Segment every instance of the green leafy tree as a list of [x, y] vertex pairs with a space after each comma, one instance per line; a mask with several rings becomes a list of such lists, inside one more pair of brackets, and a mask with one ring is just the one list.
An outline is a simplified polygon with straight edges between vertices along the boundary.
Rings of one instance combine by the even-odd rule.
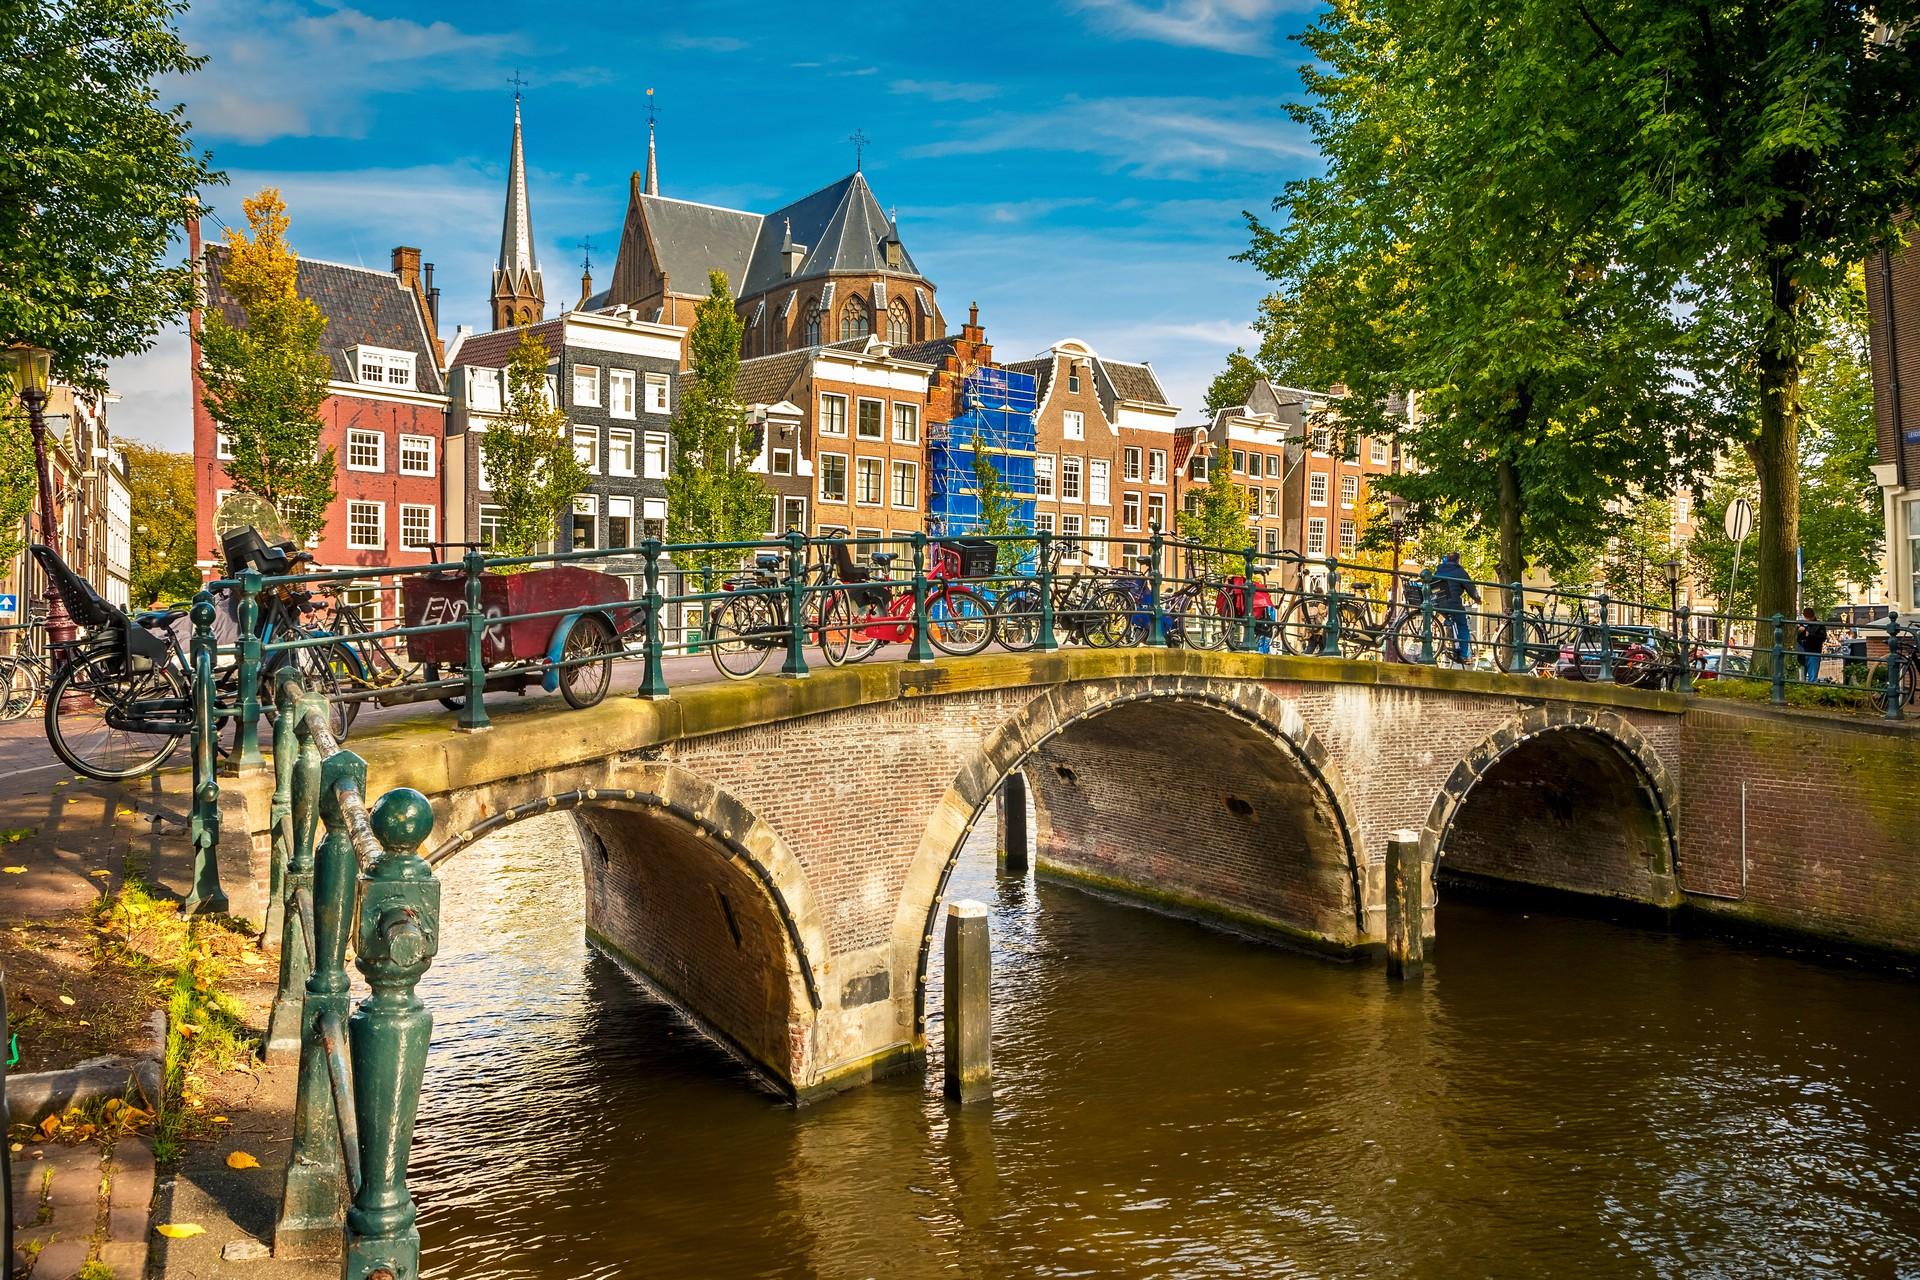
[[37, 471], [30, 427], [27, 416], [8, 379], [0, 376], [0, 560], [11, 560], [20, 554], [29, 540], [41, 541], [41, 530], [38, 517]]
[[524, 331], [506, 369], [506, 395], [503, 415], [489, 423], [482, 440], [482, 461], [491, 489], [491, 500], [500, 513], [492, 552], [504, 556], [528, 556], [555, 542], [560, 514], [570, 509], [573, 495], [586, 486], [589, 475], [573, 455], [566, 414], [556, 406], [547, 381], [551, 354], [543, 340]]
[[[761, 539], [770, 525], [773, 499], [749, 468], [760, 448], [753, 428], [745, 422], [736, 398], [742, 329], [724, 273], [715, 270], [709, 274], [709, 296], [698, 305], [689, 338], [691, 375], [674, 422], [674, 464], [667, 479], [669, 541], [677, 543], [737, 542]], [[678, 553], [682, 567], [712, 570], [739, 562], [738, 552]]]
[[1189, 571], [1196, 573], [1230, 572], [1244, 564], [1230, 552], [1250, 545], [1248, 514], [1248, 493], [1233, 476], [1228, 447], [1224, 443], [1214, 448], [1208, 471], [1208, 484], [1195, 491], [1188, 508], [1176, 513], [1176, 527], [1181, 538], [1212, 550], [1191, 552]]
[[200, 586], [201, 576], [196, 566], [195, 529], [195, 492], [192, 456], [130, 441], [122, 446], [127, 469], [131, 503], [131, 600], [139, 606], [190, 599]]
[[334, 497], [335, 449], [321, 446], [321, 407], [328, 394], [331, 367], [319, 344], [327, 322], [317, 305], [297, 292], [297, 259], [284, 237], [289, 221], [277, 189], [267, 188], [243, 203], [250, 233], [228, 229], [221, 285], [239, 309], [243, 321], [236, 326], [215, 306], [207, 310], [201, 332], [203, 403], [228, 440], [232, 458], [223, 464], [236, 489], [264, 497], [280, 511], [298, 542], [318, 536]]
[[[1872, 252], [1897, 240], [1902, 212], [1920, 201], [1920, 68], [1915, 61], [1917, 0], [1612, 0], [1585, 4], [1573, 22], [1555, 5], [1551, 24], [1588, 59], [1605, 99], [1625, 112], [1593, 145], [1624, 157], [1621, 194], [1646, 251], [1687, 265], [1701, 385], [1717, 390], [1720, 421], [1742, 446], [1756, 476], [1757, 519], [1751, 554], [1758, 612], [1794, 612], [1796, 547], [1814, 543], [1801, 525], [1817, 517], [1803, 444], [1824, 331], [1816, 313], [1846, 289], [1846, 275]], [[1529, 2], [1535, 35], [1550, 39], [1548, 6]]]
[[1214, 379], [1206, 392], [1204, 407], [1209, 417], [1224, 408], [1245, 405], [1254, 385], [1264, 374], [1258, 365], [1248, 356], [1243, 348], [1236, 348], [1227, 358], [1226, 366]]
[[[1803, 575], [1798, 603], [1823, 610], [1846, 601], [1859, 586], [1877, 580], [1884, 535], [1880, 494], [1871, 470], [1876, 454], [1872, 380], [1868, 353], [1863, 280], [1857, 265], [1840, 294], [1824, 300], [1817, 314], [1825, 336], [1806, 353], [1798, 464], [1802, 501], [1799, 530]], [[1750, 454], [1740, 450], [1717, 472], [1699, 509], [1699, 526], [1688, 547], [1688, 562], [1697, 581], [1720, 599], [1722, 609], [1743, 613], [1757, 612], [1759, 593], [1752, 539], [1744, 551], [1739, 582], [1730, 596], [1734, 547], [1724, 534], [1725, 509], [1737, 496], [1758, 503], [1761, 488]]]
[[0, 264], [0, 340], [31, 343], [54, 351], [59, 375], [75, 384], [101, 390], [101, 362], [146, 350], [159, 330], [185, 313], [193, 301], [193, 272], [175, 258], [174, 239], [195, 210], [200, 187], [223, 180], [192, 147], [181, 106], [162, 107], [155, 81], [189, 73], [200, 66], [173, 26], [184, 5], [163, 0], [16, 0], [0, 7]]
[[[1664, 608], [1671, 603], [1667, 581], [1667, 561], [1684, 558], [1673, 537], [1673, 505], [1666, 497], [1647, 495], [1626, 504], [1624, 518], [1597, 559], [1598, 581], [1613, 599]], [[1664, 621], [1650, 616], [1636, 621]]]
[[[1350, 392], [1326, 425], [1348, 440], [1395, 433], [1420, 465], [1376, 483], [1413, 503], [1413, 526], [1482, 530], [1496, 542], [1495, 579], [1522, 580], [1530, 563], [1559, 571], [1604, 541], [1618, 520], [1610, 500], [1634, 488], [1658, 489], [1705, 454], [1684, 382], [1672, 373], [1686, 333], [1673, 301], [1682, 281], [1674, 264], [1642, 248], [1621, 194], [1622, 162], [1605, 147], [1626, 109], [1607, 98], [1616, 89], [1566, 28], [1584, 26], [1549, 0], [1487, 6], [1472, 0], [1338, 0], [1302, 37], [1316, 60], [1304, 73], [1309, 100], [1294, 110], [1326, 157], [1325, 174], [1291, 183], [1275, 206], [1284, 218], [1271, 228], [1249, 214], [1253, 243], [1246, 256], [1276, 283], [1259, 314], [1260, 364], [1277, 378], [1298, 385], [1346, 384]], [[1397, 408], [1405, 391], [1418, 392], [1419, 412], [1409, 417]]]
[[981, 516], [974, 532], [1009, 539], [998, 543], [997, 563], [1005, 571], [1024, 561], [1034, 550], [1036, 543], [1030, 538], [1022, 536], [1031, 533], [1030, 527], [1018, 519], [1018, 500], [993, 463], [990, 450], [978, 436], [971, 460]]

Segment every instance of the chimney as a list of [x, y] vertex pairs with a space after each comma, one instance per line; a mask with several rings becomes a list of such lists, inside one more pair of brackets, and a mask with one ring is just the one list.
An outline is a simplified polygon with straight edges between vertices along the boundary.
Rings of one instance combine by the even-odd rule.
[[421, 251], [417, 248], [401, 246], [393, 248], [391, 259], [393, 272], [399, 279], [402, 284], [419, 292], [421, 283]]
[[399, 245], [391, 251], [392, 271], [403, 287], [413, 294], [419, 304], [436, 367], [444, 359], [444, 347], [438, 332], [438, 305], [437, 290], [430, 291], [432, 266], [426, 266], [426, 277], [423, 282], [421, 249]]
[[970, 303], [969, 310], [968, 326], [972, 328], [979, 328], [979, 310], [977, 301]]
[[581, 281], [581, 293], [577, 307], [583, 307], [593, 292], [593, 281], [589, 270], [583, 270]]

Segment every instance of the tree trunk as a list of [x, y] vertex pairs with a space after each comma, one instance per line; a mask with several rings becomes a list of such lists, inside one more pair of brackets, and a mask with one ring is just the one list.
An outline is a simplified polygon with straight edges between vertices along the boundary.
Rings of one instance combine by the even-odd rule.
[[[1759, 433], [1746, 447], [1758, 477], [1759, 501], [1755, 534], [1755, 613], [1764, 620], [1777, 613], [1790, 620], [1797, 614], [1797, 551], [1799, 539], [1799, 468], [1800, 386], [1803, 352], [1798, 321], [1802, 296], [1786, 265], [1774, 268], [1772, 286], [1774, 309], [1759, 356]], [[1757, 627], [1756, 643], [1766, 647], [1774, 640], [1769, 627]]]

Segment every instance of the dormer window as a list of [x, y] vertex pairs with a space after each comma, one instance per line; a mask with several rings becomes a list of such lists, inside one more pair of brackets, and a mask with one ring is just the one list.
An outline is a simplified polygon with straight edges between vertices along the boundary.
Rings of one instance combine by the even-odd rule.
[[412, 389], [415, 385], [415, 355], [407, 352], [364, 345], [353, 348], [354, 366], [357, 372], [357, 379], [361, 384]]
[[502, 406], [501, 371], [493, 368], [476, 367], [469, 369], [469, 401], [472, 409], [484, 411], [498, 411]]
[[1078, 366], [1070, 365], [1067, 380], [1069, 393], [1078, 393], [1081, 389], [1081, 381]]

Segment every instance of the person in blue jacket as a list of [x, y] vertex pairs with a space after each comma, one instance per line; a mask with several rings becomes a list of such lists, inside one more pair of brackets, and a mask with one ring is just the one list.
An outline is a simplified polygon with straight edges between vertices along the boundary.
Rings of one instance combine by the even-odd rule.
[[1458, 552], [1448, 552], [1442, 558], [1433, 575], [1432, 591], [1436, 610], [1442, 614], [1446, 625], [1451, 630], [1456, 660], [1466, 666], [1470, 657], [1471, 631], [1463, 600], [1470, 600], [1477, 607], [1482, 600], [1461, 562]]

